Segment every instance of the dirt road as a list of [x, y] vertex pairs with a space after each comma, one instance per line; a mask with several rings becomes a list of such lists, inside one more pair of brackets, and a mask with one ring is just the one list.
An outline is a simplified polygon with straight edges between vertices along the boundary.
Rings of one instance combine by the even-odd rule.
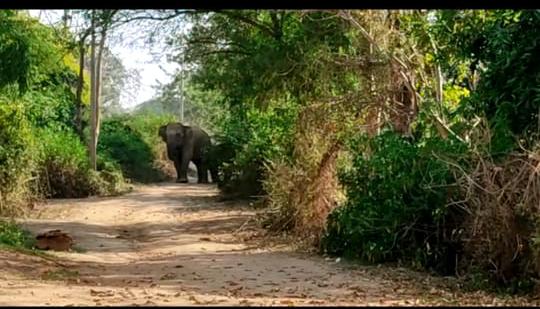
[[119, 197], [51, 201], [36, 208], [31, 218], [23, 221], [25, 227], [35, 233], [58, 228], [73, 236], [77, 249], [71, 252], [54, 252], [54, 260], [7, 251], [0, 251], [0, 305], [280, 305], [379, 305], [474, 304], [495, 305], [525, 303], [523, 298], [500, 298], [481, 292], [470, 293], [458, 292], [453, 279], [433, 277], [403, 269], [386, 267], [361, 266], [294, 251], [287, 246], [263, 245], [257, 229], [249, 221], [256, 213], [245, 204], [218, 201], [217, 190], [213, 185], [179, 184], [162, 184], [138, 187], [132, 193]]

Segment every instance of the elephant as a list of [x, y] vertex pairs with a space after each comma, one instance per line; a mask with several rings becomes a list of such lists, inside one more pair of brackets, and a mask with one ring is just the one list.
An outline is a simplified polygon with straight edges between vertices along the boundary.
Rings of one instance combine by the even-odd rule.
[[178, 122], [172, 123], [159, 127], [159, 135], [167, 146], [167, 150], [168, 158], [174, 162], [177, 175], [176, 183], [188, 183], [187, 175], [188, 167], [190, 162], [194, 163], [197, 169], [198, 179], [198, 183], [208, 183], [208, 171], [210, 171], [213, 183], [217, 178], [217, 173], [209, 161], [208, 155], [212, 145], [210, 137], [204, 130], [197, 126], [188, 126]]

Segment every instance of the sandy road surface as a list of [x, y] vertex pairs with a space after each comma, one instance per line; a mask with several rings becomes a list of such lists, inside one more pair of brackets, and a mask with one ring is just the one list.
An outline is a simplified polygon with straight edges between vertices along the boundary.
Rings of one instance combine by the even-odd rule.
[[[348, 305], [505, 304], [524, 303], [523, 299], [494, 297], [482, 292], [471, 293], [457, 292], [453, 279], [437, 278], [403, 269], [354, 265], [294, 251], [285, 246], [263, 246], [256, 228], [248, 222], [256, 213], [243, 203], [219, 202], [217, 189], [213, 185], [175, 184], [163, 184], [137, 187], [134, 192], [120, 197], [64, 200], [54, 200], [38, 207], [30, 218], [22, 221], [25, 227], [35, 233], [57, 228], [69, 233], [75, 240], [77, 250], [70, 252], [54, 252], [56, 262], [8, 251], [0, 251], [0, 305], [280, 305]], [[528, 300], [531, 305], [539, 304]]]

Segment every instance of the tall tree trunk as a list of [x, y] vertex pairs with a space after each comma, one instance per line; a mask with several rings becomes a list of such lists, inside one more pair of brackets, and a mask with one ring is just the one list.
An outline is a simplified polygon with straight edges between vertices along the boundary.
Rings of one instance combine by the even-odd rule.
[[79, 61], [79, 71], [78, 82], [76, 92], [76, 107], [75, 124], [77, 132], [82, 143], [84, 143], [84, 138], [82, 120], [82, 95], [84, 84], [84, 58], [85, 56], [84, 37], [82, 37], [79, 43], [79, 54], [80, 52]]
[[102, 64], [103, 53], [104, 45], [106, 37], [106, 28], [104, 27], [101, 32], [101, 38], [99, 46], [98, 53], [96, 61], [96, 70], [95, 93], [95, 127], [94, 136], [95, 134], [94, 143], [94, 148], [97, 153], [97, 147], [99, 138], [100, 128], [100, 119], [101, 91]]
[[64, 13], [62, 17], [62, 20], [64, 28], [68, 28], [68, 23], [71, 19], [70, 10], [66, 9], [65, 8]]
[[[375, 105], [376, 113], [376, 117], [374, 125], [374, 131], [377, 136], [380, 132], [381, 123], [383, 119], [383, 108], [377, 104]], [[369, 69], [369, 79], [370, 99], [376, 99], [375, 78], [372, 66]], [[369, 44], [369, 61], [373, 61], [375, 56], [374, 53], [374, 45], [371, 41]], [[371, 37], [372, 35], [372, 30], [370, 25], [368, 32]]]
[[[438, 103], [440, 115], [444, 120], [443, 105], [442, 107], [443, 101], [443, 82], [444, 84], [443, 76], [440, 64], [436, 63], [435, 69], [436, 85], [436, 99]], [[429, 39], [433, 50], [434, 55], [437, 56], [438, 54], [438, 49], [432, 36], [428, 34]]]
[[96, 87], [96, 72], [96, 43], [95, 20], [95, 11], [93, 11], [91, 19], [91, 62], [90, 66], [91, 86], [91, 127], [89, 147], [90, 164], [93, 169], [97, 171], [97, 155], [96, 151], [97, 141], [96, 129], [97, 121], [97, 103], [96, 94], [97, 96]]
[[436, 69], [436, 73], [437, 91], [436, 95], [437, 97], [437, 101], [440, 103], [438, 104], [442, 104], [443, 100], [443, 77], [441, 68], [439, 64], [438, 63], [435, 69]]
[[[439, 115], [434, 115], [436, 127], [438, 131], [440, 136], [444, 139], [448, 138], [449, 133], [453, 133], [451, 135], [458, 136], [452, 132], [446, 124], [446, 119], [444, 111], [443, 102], [444, 95], [443, 90], [444, 83], [443, 76], [440, 64], [436, 62], [435, 71], [435, 80], [436, 84], [435, 91], [438, 110]], [[434, 40], [432, 36], [428, 34], [433, 51], [434, 55], [437, 56], [438, 50]]]
[[108, 12], [109, 14], [101, 15], [99, 20], [100, 22], [99, 29], [100, 27], [100, 38], [97, 54], [96, 53], [96, 32], [97, 24], [96, 12], [95, 9], [92, 13], [92, 24], [91, 28], [92, 38], [91, 64], [92, 80], [92, 89], [91, 93], [92, 97], [92, 121], [91, 140], [89, 145], [91, 166], [95, 170], [97, 170], [97, 149], [100, 126], [100, 99], [101, 77], [103, 51], [105, 44], [106, 34], [113, 15], [117, 12], [115, 11]]

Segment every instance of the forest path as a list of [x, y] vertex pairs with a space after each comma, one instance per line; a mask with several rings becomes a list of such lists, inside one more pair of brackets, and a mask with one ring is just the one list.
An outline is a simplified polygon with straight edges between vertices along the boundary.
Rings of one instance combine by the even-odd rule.
[[19, 220], [25, 228], [36, 234], [50, 229], [61, 229], [72, 236], [78, 249], [70, 252], [53, 252], [55, 262], [36, 256], [9, 251], [0, 251], [0, 305], [259, 305], [386, 305], [469, 304], [498, 305], [524, 303], [524, 299], [496, 297], [483, 292], [460, 292], [454, 279], [435, 277], [401, 268], [364, 266], [296, 251], [288, 246], [265, 243], [258, 228], [252, 221], [257, 212], [243, 202], [219, 202], [218, 191], [214, 185], [164, 183], [153, 185], [137, 186], [133, 192], [119, 197], [51, 200], [33, 210], [30, 218]]

